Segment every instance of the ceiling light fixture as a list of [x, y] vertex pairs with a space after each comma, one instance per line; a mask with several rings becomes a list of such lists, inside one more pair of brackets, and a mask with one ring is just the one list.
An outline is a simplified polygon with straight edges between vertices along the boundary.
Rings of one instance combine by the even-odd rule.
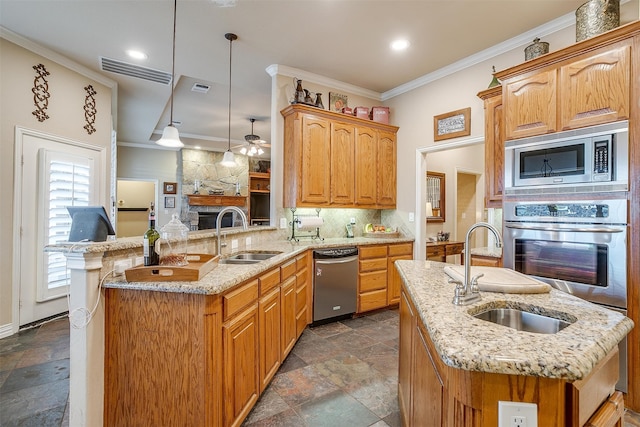
[[235, 157], [231, 149], [231, 141], [230, 137], [231, 129], [231, 86], [232, 66], [231, 68], [232, 60], [232, 42], [237, 39], [237, 35], [230, 33], [226, 33], [225, 37], [229, 42], [229, 84], [228, 107], [228, 150], [224, 154], [222, 161], [219, 163], [223, 166], [228, 167], [232, 167], [236, 166]]
[[244, 155], [253, 156], [257, 154], [260, 155], [265, 154], [261, 147], [257, 147], [255, 143], [261, 143], [266, 142], [259, 137], [259, 136], [254, 134], [254, 126], [255, 118], [250, 118], [251, 126], [251, 134], [245, 135], [245, 140], [249, 143], [249, 148], [243, 147], [239, 152]]
[[177, 0], [174, 0], [173, 27], [173, 36], [172, 59], [172, 70], [170, 106], [170, 121], [164, 130], [161, 138], [156, 143], [162, 146], [174, 148], [180, 148], [185, 146], [180, 139], [178, 129], [174, 126], [173, 115], [174, 81], [175, 79], [175, 49], [176, 27], [176, 20]]
[[404, 39], [400, 39], [391, 43], [391, 48], [396, 51], [406, 50], [409, 46], [409, 44], [408, 40]]
[[131, 49], [126, 52], [128, 56], [134, 59], [143, 60], [148, 58], [148, 55], [141, 51]]

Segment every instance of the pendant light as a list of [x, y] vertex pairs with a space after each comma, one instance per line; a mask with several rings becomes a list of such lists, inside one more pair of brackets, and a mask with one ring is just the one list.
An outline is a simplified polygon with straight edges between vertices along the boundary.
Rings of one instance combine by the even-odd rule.
[[232, 167], [236, 166], [235, 157], [232, 151], [230, 146], [231, 142], [230, 138], [231, 128], [231, 80], [232, 72], [231, 74], [232, 66], [231, 68], [232, 60], [232, 42], [237, 39], [237, 35], [230, 33], [226, 33], [225, 37], [229, 42], [229, 84], [228, 107], [228, 150], [224, 153], [223, 160], [219, 163], [223, 166], [228, 167]]
[[177, 0], [174, 0], [173, 27], [173, 37], [172, 60], [172, 70], [170, 106], [170, 123], [166, 126], [160, 139], [156, 141], [157, 144], [162, 146], [174, 148], [181, 148], [185, 146], [180, 139], [178, 130], [173, 124], [173, 105], [174, 91], [175, 69], [175, 49], [176, 27], [176, 20]]

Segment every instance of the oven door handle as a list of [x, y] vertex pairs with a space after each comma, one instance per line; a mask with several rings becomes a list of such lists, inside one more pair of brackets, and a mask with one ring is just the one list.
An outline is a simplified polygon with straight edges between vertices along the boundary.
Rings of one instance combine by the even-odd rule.
[[534, 226], [514, 224], [505, 224], [505, 227], [514, 229], [531, 230], [545, 231], [568, 232], [584, 232], [607, 233], [619, 233], [625, 230], [622, 228], [596, 227], [573, 227], [569, 228], [549, 226]]

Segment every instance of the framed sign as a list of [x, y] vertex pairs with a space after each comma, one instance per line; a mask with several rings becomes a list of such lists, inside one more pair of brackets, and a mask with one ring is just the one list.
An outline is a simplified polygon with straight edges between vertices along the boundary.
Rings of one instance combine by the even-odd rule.
[[439, 115], [434, 116], [434, 141], [438, 141], [446, 139], [470, 135], [470, 113], [471, 109], [470, 107], [462, 109]]
[[163, 193], [166, 194], [176, 194], [177, 190], [177, 183], [173, 182], [164, 182], [163, 187]]
[[167, 208], [175, 208], [175, 196], [166, 196], [165, 199], [164, 207]]

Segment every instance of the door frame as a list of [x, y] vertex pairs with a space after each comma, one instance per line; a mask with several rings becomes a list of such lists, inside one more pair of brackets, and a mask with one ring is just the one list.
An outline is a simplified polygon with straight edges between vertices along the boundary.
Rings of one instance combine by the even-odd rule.
[[425, 191], [426, 181], [424, 178], [428, 169], [428, 154], [436, 152], [465, 147], [477, 144], [484, 144], [485, 139], [483, 135], [477, 137], [467, 138], [452, 142], [442, 144], [432, 145], [416, 149], [415, 156], [415, 177], [416, 199], [415, 212], [416, 226], [415, 230], [416, 242], [425, 242], [414, 245], [414, 259], [426, 260], [426, 226], [425, 219], [426, 189]]
[[[22, 262], [21, 252], [22, 240], [21, 236], [22, 218], [22, 191], [23, 169], [22, 164], [23, 140], [25, 135], [29, 135], [35, 137], [50, 140], [59, 143], [65, 144], [97, 151], [101, 152], [101, 170], [106, 172], [107, 168], [106, 147], [94, 145], [64, 137], [23, 127], [16, 126], [14, 137], [14, 171], [13, 176], [14, 180], [13, 209], [13, 236], [12, 249], [14, 253], [12, 267], [12, 334], [18, 333], [20, 326], [20, 284], [22, 272], [21, 268]], [[97, 201], [104, 206], [108, 206], [106, 192], [105, 182], [102, 182], [99, 188]]]

